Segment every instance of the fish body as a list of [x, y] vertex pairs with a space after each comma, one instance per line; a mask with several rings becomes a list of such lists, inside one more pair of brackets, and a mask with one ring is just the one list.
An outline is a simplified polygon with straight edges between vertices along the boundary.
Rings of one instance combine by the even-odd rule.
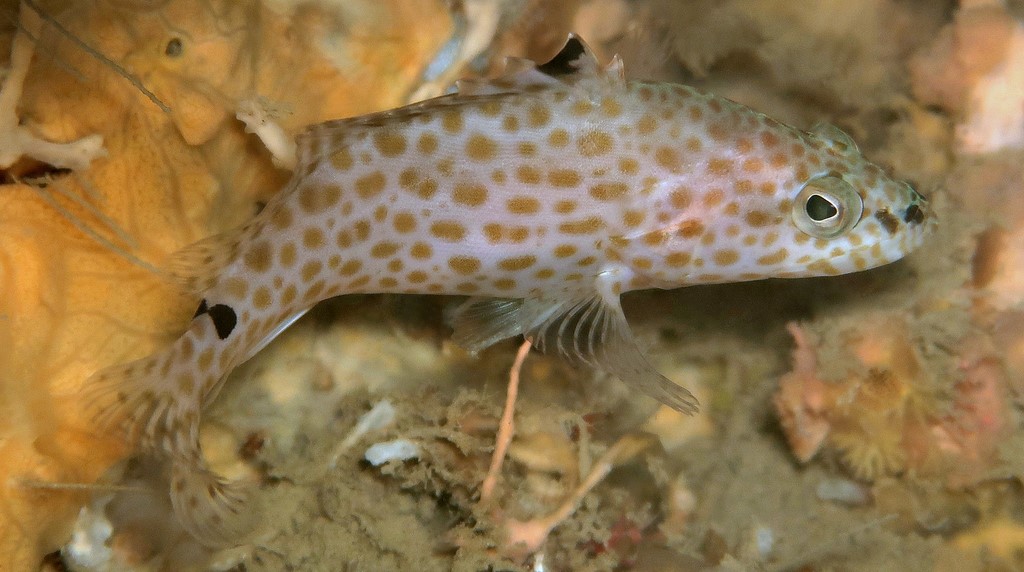
[[297, 167], [292, 181], [240, 230], [204, 241], [178, 254], [173, 269], [203, 299], [187, 333], [154, 356], [98, 373], [92, 385], [104, 399], [103, 413], [127, 414], [122, 427], [130, 439], [172, 458], [174, 509], [193, 533], [210, 543], [227, 542], [240, 530], [241, 495], [207, 469], [198, 445], [199, 413], [217, 392], [225, 376], [319, 300], [350, 293], [460, 294], [473, 296], [454, 314], [455, 340], [474, 350], [511, 336], [526, 335], [542, 347], [604, 369], [682, 412], [696, 411], [696, 399], [653, 369], [634, 341], [618, 301], [624, 291], [783, 277], [836, 275], [896, 261], [921, 243], [934, 221], [922, 196], [864, 159], [848, 136], [830, 125], [802, 132], [733, 102], [686, 86], [624, 80], [618, 58], [604, 68], [574, 36], [554, 60], [541, 66], [511, 59], [506, 74], [496, 80], [461, 83], [459, 93], [390, 111], [312, 126], [299, 138]]

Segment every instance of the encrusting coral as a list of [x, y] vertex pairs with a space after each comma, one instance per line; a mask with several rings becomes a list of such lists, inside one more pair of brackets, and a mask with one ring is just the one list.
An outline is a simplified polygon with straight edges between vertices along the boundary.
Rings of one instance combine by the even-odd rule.
[[[999, 463], [997, 446], [1010, 429], [1007, 387], [1003, 365], [991, 343], [973, 336], [960, 344], [955, 372], [925, 367], [914, 328], [921, 329], [920, 324], [906, 317], [878, 315], [847, 323], [838, 335], [825, 342], [801, 326], [790, 324], [790, 331], [796, 342], [794, 370], [782, 377], [774, 402], [783, 429], [796, 459], [806, 463], [822, 450], [833, 450], [853, 475], [864, 480], [907, 473], [939, 480], [954, 488], [969, 486], [987, 478]], [[839, 379], [825, 380], [818, 362], [824, 354], [834, 362], [831, 371], [843, 371]]]
[[[359, 36], [345, 34], [338, 15], [309, 6], [288, 14], [276, 13], [260, 2], [178, 0], [162, 3], [94, 2], [41, 12], [34, 59], [21, 53], [5, 78], [4, 93], [22, 92], [20, 100], [2, 99], [7, 107], [16, 105], [22, 131], [37, 140], [56, 144], [102, 137], [106, 157], [62, 164], [46, 155], [12, 157], [0, 195], [0, 342], [0, 515], [0, 560], [15, 569], [35, 569], [42, 555], [64, 543], [72, 517], [86, 497], [77, 484], [90, 485], [127, 452], [122, 442], [96, 433], [77, 394], [83, 380], [101, 367], [147, 353], [183, 327], [194, 304], [156, 270], [169, 253], [204, 236], [239, 223], [254, 212], [254, 202], [271, 194], [287, 175], [271, 166], [268, 153], [245, 136], [243, 125], [232, 120], [241, 102], [263, 96], [288, 112], [277, 119], [292, 133], [309, 123], [401, 104], [452, 27], [446, 7], [440, 1], [350, 3], [345, 10], [365, 24]], [[38, 7], [21, 6], [26, 31]], [[328, 57], [317, 42], [331, 43], [335, 59]], [[369, 77], [375, 97], [365, 97]], [[409, 33], [391, 35], [395, 25]]]
[[924, 103], [940, 106], [955, 114], [957, 151], [966, 154], [989, 153], [1010, 147], [1020, 148], [1024, 143], [1024, 22], [1016, 19], [1004, 0], [962, 0], [952, 23], [946, 25], [928, 48], [920, 51], [911, 62], [910, 71], [915, 96]]

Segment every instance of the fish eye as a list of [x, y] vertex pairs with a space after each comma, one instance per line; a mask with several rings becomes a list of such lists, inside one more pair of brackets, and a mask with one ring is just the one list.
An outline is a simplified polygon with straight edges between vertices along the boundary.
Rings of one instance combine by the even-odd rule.
[[863, 211], [863, 200], [853, 187], [839, 176], [829, 175], [809, 181], [800, 192], [793, 204], [792, 216], [795, 224], [803, 232], [813, 237], [825, 239], [834, 238], [850, 230], [860, 221]]

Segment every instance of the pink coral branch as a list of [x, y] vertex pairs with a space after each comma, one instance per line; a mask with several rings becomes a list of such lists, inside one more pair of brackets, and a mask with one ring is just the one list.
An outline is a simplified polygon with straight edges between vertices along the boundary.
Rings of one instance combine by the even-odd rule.
[[508, 519], [506, 526], [507, 535], [506, 546], [522, 556], [538, 552], [553, 529], [570, 517], [578, 509], [586, 495], [608, 475], [612, 469], [639, 454], [657, 441], [656, 437], [649, 434], [627, 434], [614, 443], [599, 459], [580, 485], [559, 506], [556, 510], [545, 516], [527, 521]]
[[508, 447], [511, 442], [514, 431], [514, 409], [517, 398], [521, 369], [532, 345], [532, 341], [528, 339], [523, 342], [518, 351], [514, 362], [510, 370], [506, 401], [496, 438], [495, 448], [489, 469], [481, 487], [480, 503], [483, 504], [489, 501], [493, 493]]

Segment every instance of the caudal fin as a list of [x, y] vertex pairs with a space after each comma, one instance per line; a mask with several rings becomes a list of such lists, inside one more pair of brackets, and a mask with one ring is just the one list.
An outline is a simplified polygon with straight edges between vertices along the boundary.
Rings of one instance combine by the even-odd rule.
[[177, 420], [189, 406], [179, 402], [180, 397], [167, 389], [161, 377], [161, 353], [134, 361], [110, 367], [97, 372], [86, 381], [82, 390], [82, 399], [98, 431], [105, 433], [116, 432], [131, 446], [171, 454], [173, 446], [172, 431], [181, 425]]
[[174, 460], [172, 468], [170, 496], [174, 512], [185, 529], [204, 545], [215, 547], [241, 544], [249, 533], [253, 531], [259, 511], [250, 494], [251, 484], [243, 481], [229, 482], [212, 471], [202, 461]]
[[198, 428], [201, 405], [194, 398], [176, 393], [166, 386], [161, 375], [161, 353], [140, 360], [102, 370], [89, 379], [85, 391], [86, 404], [92, 412], [99, 431], [116, 431], [136, 450], [172, 460], [170, 497], [175, 514], [185, 529], [203, 544], [213, 547], [240, 544], [251, 529], [257, 512], [249, 501], [246, 482], [228, 482], [208, 468], [203, 459], [198, 440]]

